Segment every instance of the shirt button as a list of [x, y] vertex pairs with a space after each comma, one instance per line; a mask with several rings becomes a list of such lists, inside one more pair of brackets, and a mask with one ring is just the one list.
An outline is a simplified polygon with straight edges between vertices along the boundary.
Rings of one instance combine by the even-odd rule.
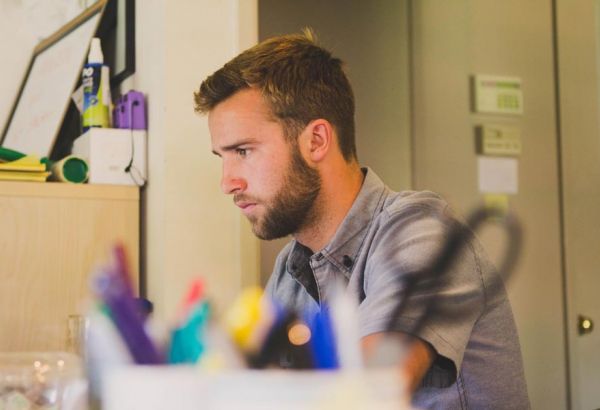
[[342, 262], [346, 268], [350, 268], [353, 264], [352, 258], [347, 255], [344, 255], [342, 259]]
[[315, 260], [319, 261], [323, 259], [324, 255], [321, 253], [317, 253], [315, 256]]

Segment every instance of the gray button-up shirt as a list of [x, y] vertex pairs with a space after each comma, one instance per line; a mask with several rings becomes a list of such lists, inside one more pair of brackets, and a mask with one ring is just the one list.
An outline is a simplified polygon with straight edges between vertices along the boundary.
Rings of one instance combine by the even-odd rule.
[[[420, 271], [431, 263], [444, 240], [452, 217], [446, 202], [434, 193], [405, 191], [398, 193], [389, 190], [372, 170], [364, 168], [365, 177], [362, 187], [349, 212], [328, 244], [315, 254], [293, 239], [279, 254], [265, 292], [286, 307], [310, 314], [320, 310], [321, 303], [329, 299], [338, 280], [342, 280], [359, 304], [358, 324], [362, 336], [387, 330], [391, 315], [399, 300], [406, 275]], [[518, 338], [511, 309], [503, 286], [491, 288], [492, 283], [497, 284], [498, 275], [476, 239], [471, 239], [448, 272], [439, 278], [435, 292], [424, 288], [412, 293], [401, 315], [394, 323], [393, 330], [408, 333], [423, 310], [423, 302], [433, 295], [439, 298], [440, 313], [430, 316], [416, 336], [430, 344], [438, 355], [413, 398], [413, 404], [419, 407], [451, 409], [481, 408], [508, 409], [527, 409], [529, 405]]]

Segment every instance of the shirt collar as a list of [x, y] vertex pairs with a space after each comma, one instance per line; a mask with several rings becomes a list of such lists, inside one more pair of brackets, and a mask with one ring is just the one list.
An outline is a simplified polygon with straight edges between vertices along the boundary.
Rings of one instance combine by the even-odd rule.
[[[365, 176], [360, 190], [353, 204], [331, 240], [323, 249], [310, 257], [318, 261], [325, 258], [339, 267], [346, 277], [350, 278], [353, 265], [357, 257], [369, 227], [389, 190], [371, 168], [361, 168]], [[308, 259], [307, 249], [294, 239], [287, 265], [288, 272], [293, 273], [303, 264], [299, 261]]]

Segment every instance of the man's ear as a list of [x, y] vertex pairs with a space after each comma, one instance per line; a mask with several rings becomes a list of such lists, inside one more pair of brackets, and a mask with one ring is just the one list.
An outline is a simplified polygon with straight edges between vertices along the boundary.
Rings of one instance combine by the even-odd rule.
[[310, 122], [305, 129], [303, 137], [305, 149], [305, 153], [312, 162], [320, 162], [325, 158], [334, 145], [334, 129], [331, 123], [324, 119], [318, 119]]

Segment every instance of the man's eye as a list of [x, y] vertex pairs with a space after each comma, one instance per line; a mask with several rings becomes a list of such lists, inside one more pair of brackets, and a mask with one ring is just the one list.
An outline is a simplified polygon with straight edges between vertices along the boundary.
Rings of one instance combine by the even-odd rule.
[[241, 157], [246, 157], [247, 153], [247, 149], [241, 148], [237, 148], [236, 151], [237, 155], [239, 155]]

